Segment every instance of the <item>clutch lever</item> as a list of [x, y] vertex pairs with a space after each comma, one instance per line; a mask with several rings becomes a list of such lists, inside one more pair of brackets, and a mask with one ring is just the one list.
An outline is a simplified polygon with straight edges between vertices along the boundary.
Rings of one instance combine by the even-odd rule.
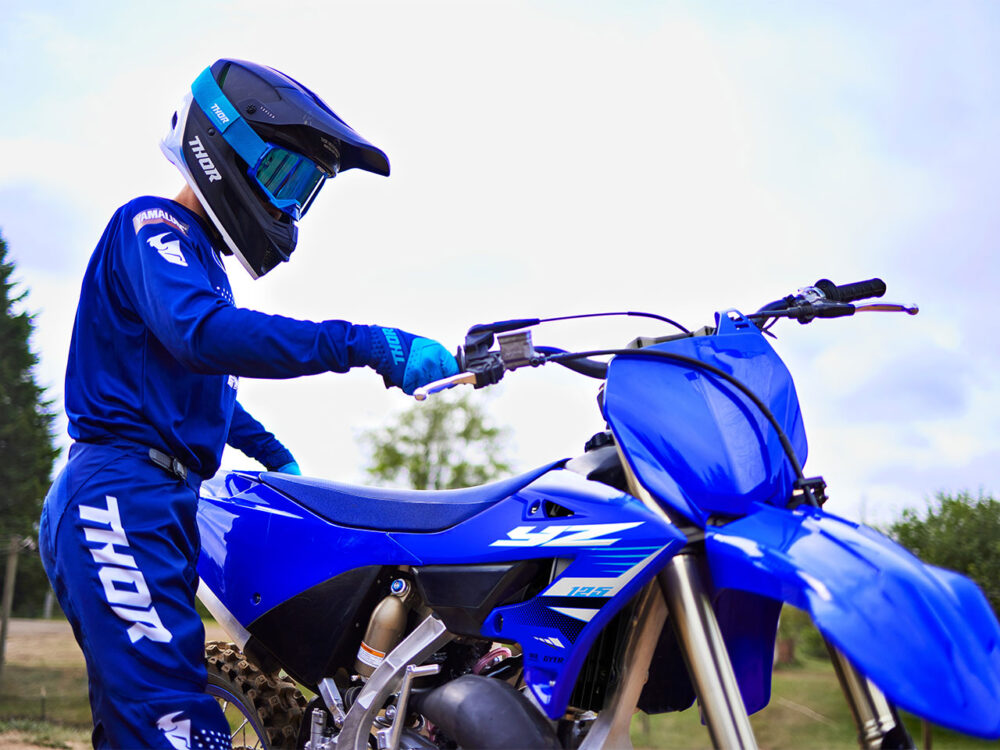
[[476, 373], [472, 372], [462, 372], [455, 375], [429, 383], [414, 390], [413, 395], [417, 401], [424, 401], [428, 396], [451, 388], [457, 385], [464, 384], [476, 385], [477, 381]]

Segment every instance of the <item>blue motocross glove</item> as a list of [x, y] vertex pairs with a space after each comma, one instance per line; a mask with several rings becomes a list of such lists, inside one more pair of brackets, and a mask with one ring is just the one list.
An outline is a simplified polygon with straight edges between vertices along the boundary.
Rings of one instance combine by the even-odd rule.
[[416, 388], [442, 378], [457, 374], [458, 368], [455, 358], [438, 342], [397, 329], [370, 325], [371, 337], [372, 367], [382, 376], [387, 387], [398, 386], [410, 396]]
[[274, 470], [277, 472], [300, 476], [301, 476], [302, 472], [297, 462], [293, 460]]

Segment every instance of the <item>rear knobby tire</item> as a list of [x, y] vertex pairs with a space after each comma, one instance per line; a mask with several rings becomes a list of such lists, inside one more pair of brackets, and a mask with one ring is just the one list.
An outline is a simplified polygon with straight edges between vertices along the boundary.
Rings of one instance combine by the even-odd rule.
[[[209, 641], [206, 645], [206, 664], [208, 676], [208, 692], [219, 700], [233, 729], [232, 748], [262, 748], [266, 750], [295, 749], [306, 701], [292, 681], [277, 674], [268, 675], [248, 661], [235, 644]], [[236, 729], [245, 723], [242, 729]]]

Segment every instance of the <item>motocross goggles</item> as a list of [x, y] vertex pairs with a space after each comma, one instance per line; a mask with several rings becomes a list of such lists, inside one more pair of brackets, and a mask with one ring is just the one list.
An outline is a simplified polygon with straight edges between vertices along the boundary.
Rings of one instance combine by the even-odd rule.
[[194, 100], [222, 135], [225, 140], [248, 166], [247, 175], [257, 186], [263, 195], [274, 207], [297, 220], [304, 215], [327, 178], [335, 176], [322, 168], [309, 158], [280, 146], [266, 142], [259, 136], [225, 96], [213, 76], [210, 68], [206, 68], [191, 86]]
[[267, 144], [265, 152], [248, 171], [248, 176], [253, 179], [272, 205], [291, 216], [297, 220], [304, 215], [327, 177], [326, 173], [310, 159], [278, 146]]

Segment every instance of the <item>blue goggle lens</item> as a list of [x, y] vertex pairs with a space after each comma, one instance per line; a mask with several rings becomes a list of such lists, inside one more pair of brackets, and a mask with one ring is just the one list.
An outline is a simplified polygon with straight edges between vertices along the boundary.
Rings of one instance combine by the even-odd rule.
[[269, 145], [254, 167], [249, 170], [249, 175], [255, 180], [275, 207], [298, 220], [305, 214], [328, 175], [310, 159], [280, 147]]

